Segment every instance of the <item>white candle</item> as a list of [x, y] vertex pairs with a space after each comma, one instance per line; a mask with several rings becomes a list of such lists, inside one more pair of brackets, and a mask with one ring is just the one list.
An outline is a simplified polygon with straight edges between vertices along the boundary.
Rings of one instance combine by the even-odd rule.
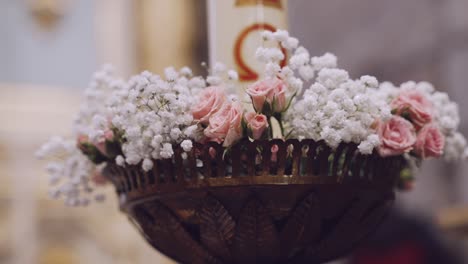
[[273, 31], [277, 29], [287, 29], [287, 19], [286, 15], [287, 7], [287, 0], [209, 0], [208, 3], [208, 26], [209, 48], [210, 65], [213, 66], [217, 62], [223, 62], [227, 67], [238, 71], [240, 81], [248, 83], [258, 79], [260, 70], [262, 66], [256, 61], [254, 56], [256, 47], [260, 45], [262, 40], [260, 33], [265, 29]]

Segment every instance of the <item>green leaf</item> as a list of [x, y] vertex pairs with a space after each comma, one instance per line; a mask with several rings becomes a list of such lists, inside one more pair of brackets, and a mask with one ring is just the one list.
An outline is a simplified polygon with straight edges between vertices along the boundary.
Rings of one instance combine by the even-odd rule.
[[405, 111], [401, 113], [401, 117], [402, 117], [407, 120], [411, 122], [412, 121], [411, 118], [410, 113], [406, 111]]
[[292, 129], [285, 135], [284, 139], [287, 140], [290, 136], [294, 130], [295, 129]]
[[244, 115], [241, 121], [241, 124], [243, 137], [248, 136], [248, 125], [244, 117], [246, 116]]
[[284, 112], [286, 112], [290, 107], [293, 100], [297, 94], [297, 90], [291, 97], [287, 105], [283, 111]]
[[99, 164], [106, 161], [107, 159], [93, 144], [89, 143], [83, 143], [79, 145], [79, 148], [84, 155], [88, 157], [89, 160], [96, 164]]
[[271, 104], [272, 114], [273, 114], [273, 116], [276, 111], [276, 107], [277, 103], [276, 96], [275, 97], [274, 95], [273, 100]]
[[122, 151], [120, 145], [117, 141], [112, 141], [106, 140], [105, 142], [105, 146], [107, 154], [106, 156], [110, 159], [112, 159], [112, 160], [117, 156], [122, 154]]
[[271, 116], [273, 112], [272, 105], [265, 100], [264, 104], [260, 112], [257, 113], [262, 113], [268, 117], [270, 117]]
[[111, 130], [113, 131], [114, 135], [114, 141], [116, 141], [122, 145], [122, 144], [126, 142], [126, 139], [123, 131], [120, 130], [115, 127], [112, 127]]

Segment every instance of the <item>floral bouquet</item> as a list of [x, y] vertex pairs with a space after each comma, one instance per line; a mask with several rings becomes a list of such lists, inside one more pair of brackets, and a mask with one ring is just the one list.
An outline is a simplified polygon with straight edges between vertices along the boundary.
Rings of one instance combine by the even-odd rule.
[[[75, 206], [86, 205], [93, 199], [102, 200], [102, 195], [92, 193], [108, 180], [116, 184], [118, 193], [131, 195], [136, 189], [147, 198], [153, 189], [141, 186], [160, 186], [153, 191], [160, 194], [171, 173], [163, 172], [168, 164], [179, 178], [188, 173], [198, 182], [207, 182], [203, 188], [214, 188], [237, 176], [248, 176], [252, 178], [241, 185], [255, 184], [253, 178], [278, 173], [269, 165], [282, 167], [282, 177], [308, 175], [334, 176], [339, 175], [358, 177], [365, 175], [367, 170], [376, 170], [374, 177], [380, 172], [371, 165], [394, 159], [403, 160], [394, 173], [399, 181], [390, 181], [394, 186], [407, 187], [412, 179], [410, 171], [416, 168], [423, 159], [444, 157], [450, 161], [466, 157], [466, 140], [457, 130], [460, 121], [457, 104], [451, 101], [446, 93], [436, 91], [431, 84], [424, 82], [408, 82], [398, 86], [387, 82], [379, 83], [375, 77], [366, 75], [353, 80], [345, 70], [337, 68], [337, 58], [330, 53], [317, 57], [311, 57], [308, 51], [285, 31], [263, 32], [263, 45], [257, 49], [256, 58], [265, 65], [262, 79], [245, 86], [237, 80], [237, 73], [218, 63], [209, 69], [207, 78], [193, 75], [190, 69], [167, 68], [162, 76], [144, 72], [125, 81], [114, 77], [111, 68], [107, 67], [95, 74], [74, 124], [75, 138], [68, 140], [54, 137], [37, 152], [40, 157], [58, 157], [46, 167], [51, 177], [51, 196], [64, 198], [67, 205]], [[215, 263], [214, 259], [229, 259], [226, 252], [236, 252], [237, 257], [247, 252], [241, 248], [247, 244], [242, 236], [228, 228], [233, 234], [224, 239], [228, 245], [239, 243], [237, 251], [215, 248], [213, 258], [200, 254], [203, 261]], [[308, 251], [299, 243], [278, 259], [289, 259], [300, 251], [306, 257]], [[153, 245], [170, 256], [182, 261], [167, 245], [151, 241]], [[221, 173], [225, 180], [215, 184], [206, 173], [205, 166], [211, 166], [214, 177]], [[146, 210], [156, 214], [168, 207], [180, 218], [185, 218], [169, 202], [155, 210]], [[138, 222], [149, 221], [151, 213], [140, 213], [132, 209]], [[212, 219], [226, 221], [224, 227], [230, 226], [228, 214], [221, 214]], [[244, 209], [262, 212], [260, 205], [247, 203]], [[299, 208], [296, 197], [289, 207], [288, 217], [294, 208]], [[203, 205], [218, 205], [217, 201], [204, 203], [195, 208], [210, 208]], [[204, 219], [199, 212], [193, 220], [198, 224]], [[264, 181], [259, 185], [278, 184], [277, 180]], [[174, 220], [170, 212], [158, 218]], [[189, 252], [201, 252], [196, 246], [190, 248]], [[303, 180], [286, 181], [293, 186]], [[242, 213], [236, 228], [242, 228]], [[300, 142], [308, 142], [306, 147], [297, 147]], [[306, 198], [304, 203], [311, 207], [312, 202]], [[268, 248], [269, 254], [275, 252], [273, 246]], [[254, 142], [263, 142], [251, 147], [247, 146]], [[242, 162], [248, 162], [249, 166], [241, 166]], [[189, 190], [188, 184], [181, 191]], [[294, 231], [287, 231], [286, 237]], [[232, 209], [231, 214], [240, 210]], [[223, 229], [224, 234], [232, 234]], [[155, 179], [154, 174], [163, 180]]]
[[[87, 205], [90, 199], [78, 196], [92, 191], [92, 185], [100, 185], [106, 181], [100, 173], [103, 163], [112, 162], [122, 166], [139, 164], [145, 172], [152, 169], [154, 160], [171, 158], [173, 154], [173, 144], [179, 144], [186, 151], [190, 151], [194, 142], [217, 142], [228, 148], [243, 138], [254, 140], [280, 138], [311, 139], [324, 142], [333, 149], [341, 143], [352, 142], [358, 144], [358, 150], [363, 154], [371, 154], [374, 150], [382, 157], [403, 155], [411, 166], [425, 159], [443, 157], [449, 160], [456, 160], [466, 156], [466, 140], [457, 130], [460, 121], [457, 104], [451, 101], [446, 93], [435, 91], [431, 84], [424, 82], [407, 82], [398, 87], [388, 82], [379, 83], [375, 77], [363, 76], [356, 80], [351, 79], [345, 70], [337, 68], [337, 58], [329, 53], [319, 57], [310, 57], [310, 53], [285, 31], [270, 32], [266, 31], [263, 35], [265, 42], [276, 42], [292, 54], [286, 66], [281, 67], [280, 62], [286, 58], [279, 48], [259, 47], [256, 53], [257, 60], [265, 63], [264, 78], [244, 88], [246, 96], [226, 93], [242, 86], [237, 80], [237, 73], [220, 64], [215, 65], [207, 78], [193, 76], [190, 68], [182, 68], [179, 72], [172, 68], [166, 68], [164, 77], [144, 72], [126, 81], [113, 77], [110, 65], [96, 73], [90, 85], [85, 92], [85, 98], [74, 124], [76, 139], [66, 140], [55, 136], [37, 152], [40, 157], [60, 157], [59, 161], [49, 163], [47, 167], [53, 185], [61, 183], [59, 187], [51, 190], [52, 197], [64, 197], [68, 205]], [[272, 148], [273, 160], [276, 147]], [[275, 124], [280, 128], [275, 131]]]

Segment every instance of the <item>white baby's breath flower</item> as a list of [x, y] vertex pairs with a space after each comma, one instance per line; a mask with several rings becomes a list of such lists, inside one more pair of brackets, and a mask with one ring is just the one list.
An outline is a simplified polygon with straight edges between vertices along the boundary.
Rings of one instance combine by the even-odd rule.
[[347, 71], [340, 69], [333, 69], [325, 68], [319, 71], [317, 81], [329, 89], [333, 89], [344, 83], [348, 80], [349, 80], [349, 76]]
[[237, 81], [235, 80], [238, 80], [239, 77], [237, 72], [233, 70], [229, 70], [228, 73], [228, 75], [229, 79], [233, 80]]
[[297, 69], [304, 66], [307, 66], [309, 61], [309, 54], [305, 52], [300, 52], [302, 53], [295, 54], [290, 58], [289, 63], [292, 69]]
[[302, 78], [306, 81], [309, 81], [313, 79], [315, 75], [315, 72], [313, 68], [309, 65], [305, 66], [303, 66], [299, 68], [299, 73]]
[[125, 167], [125, 160], [122, 155], [118, 155], [115, 159], [116, 164], [123, 167], [124, 165]]
[[280, 69], [280, 75], [282, 79], [287, 79], [294, 78], [294, 72], [289, 66], [285, 66]]
[[164, 143], [160, 153], [161, 157], [165, 159], [171, 158], [174, 153], [173, 151], [172, 144], [168, 143]]
[[227, 69], [225, 64], [218, 62], [217, 61], [213, 67], [213, 75], [219, 75], [225, 72]]
[[281, 70], [281, 68], [279, 64], [277, 63], [270, 62], [265, 65], [265, 76], [270, 77], [275, 77]]
[[311, 63], [315, 70], [319, 71], [325, 68], [335, 68], [337, 65], [337, 58], [334, 54], [328, 53], [325, 54], [319, 57], [312, 57], [311, 59]]
[[276, 48], [268, 48], [266, 52], [266, 54], [268, 61], [271, 61], [278, 62], [284, 59], [284, 55], [280, 49]]
[[267, 63], [266, 62], [268, 61], [267, 56], [267, 50], [265, 48], [261, 47], [260, 47], [256, 49], [255, 57], [258, 61], [263, 62]]
[[188, 67], [183, 67], [182, 69], [181, 67], [180, 74], [183, 75], [185, 77], [191, 77], [192, 75], [192, 70]]
[[195, 138], [197, 133], [196, 133], [198, 129], [199, 129], [197, 125], [192, 125], [188, 127], [184, 130], [184, 135], [185, 133], [186, 137], [191, 138]]
[[373, 149], [379, 146], [380, 144], [379, 136], [375, 134], [370, 134], [365, 140], [361, 142], [358, 146], [359, 151], [363, 154], [372, 154]]
[[281, 42], [282, 46], [288, 50], [291, 50], [297, 48], [299, 42], [297, 38], [292, 37], [288, 37], [286, 41], [283, 41]]
[[[205, 81], [199, 77], [189, 78], [190, 73], [188, 69], [183, 69], [180, 73], [171, 67], [165, 70], [166, 80], [157, 75], [145, 76], [134, 76], [122, 90], [127, 90], [129, 93], [119, 93], [114, 95], [112, 110], [114, 115], [119, 117], [111, 122], [123, 135], [126, 140], [122, 146], [123, 155], [125, 163], [134, 165], [142, 162], [149, 157], [156, 159], [172, 157], [173, 153], [172, 148], [168, 148], [168, 145], [177, 144], [188, 138], [197, 139], [202, 132], [193, 127], [193, 118], [190, 110], [193, 104], [193, 92], [205, 87]], [[207, 81], [212, 85], [223, 81], [220, 76], [210, 76]], [[147, 170], [150, 166], [148, 160], [143, 165]], [[225, 70], [218, 64], [217, 71]], [[142, 82], [143, 77], [147, 82]], [[135, 93], [135, 96], [127, 96]]]
[[347, 143], [353, 142], [359, 144], [358, 150], [364, 154], [369, 154], [380, 144], [376, 131], [371, 127], [375, 120], [384, 118], [389, 112], [387, 106], [386, 98], [380, 97], [375, 88], [378, 84], [377, 80], [370, 76], [364, 76], [357, 80], [350, 79], [346, 71], [336, 68], [336, 56], [327, 53], [321, 57], [313, 57], [310, 61], [310, 66], [305, 60], [309, 53], [301, 46], [295, 52], [298, 56], [291, 59], [296, 68], [300, 64], [305, 63], [307, 70], [306, 74], [299, 69], [300, 77], [307, 81], [314, 80], [314, 74], [317, 69], [318, 74], [310, 88], [305, 90], [302, 99], [295, 101], [290, 110], [286, 114], [284, 119], [292, 130], [292, 136], [298, 138], [310, 138], [316, 140], [324, 140], [330, 147], [335, 148], [342, 142]]
[[256, 59], [263, 63], [274, 62], [278, 62], [284, 59], [284, 55], [280, 49], [278, 48], [267, 48], [262, 47], [258, 48], [255, 55]]
[[360, 78], [361, 82], [365, 84], [368, 87], [374, 88], [378, 88], [378, 83], [379, 85], [377, 78], [376, 78], [373, 76], [365, 75]]
[[153, 167], [153, 161], [151, 159], [147, 158], [146, 157], [143, 161], [142, 165], [142, 169], [145, 171], [150, 171]]
[[182, 135], [182, 131], [180, 129], [176, 127], [177, 128], [172, 128], [170, 134], [172, 140], [177, 141], [180, 137]]
[[76, 142], [72, 140], [66, 140], [56, 137], [43, 145], [36, 154], [41, 159], [52, 160], [46, 167], [50, 179], [51, 189], [49, 192], [51, 197], [57, 199], [62, 198], [67, 206], [85, 206], [90, 202], [87, 197], [90, 193], [90, 188], [93, 184], [90, 177], [100, 170], [76, 147]]
[[456, 161], [463, 157], [465, 153], [467, 150], [467, 142], [463, 135], [461, 133], [457, 132], [453, 134], [446, 137], [445, 140], [444, 158], [449, 161]]
[[187, 152], [191, 151], [191, 150], [193, 146], [192, 141], [190, 140], [184, 140], [183, 142], [182, 140], [181, 146], [185, 152]]
[[302, 89], [303, 85], [303, 81], [301, 79], [295, 78], [291, 78], [286, 82], [288, 82], [290, 90], [293, 93], [300, 93]]
[[164, 71], [165, 76], [166, 80], [171, 81], [176, 80], [178, 78], [179, 74], [173, 67], [167, 67], [169, 68], [165, 68]]
[[264, 40], [272, 40], [273, 38], [273, 32], [272, 32], [268, 30], [263, 30], [265, 31], [262, 31], [261, 35]]
[[211, 85], [216, 86], [221, 84], [223, 80], [222, 79], [221, 77], [217, 76], [208, 76], [207, 79], [207, 83], [209, 83]]
[[280, 30], [280, 29], [274, 32], [273, 33], [273, 37], [276, 41], [280, 42], [287, 41], [287, 40], [289, 36], [289, 35], [288, 31], [284, 30]]

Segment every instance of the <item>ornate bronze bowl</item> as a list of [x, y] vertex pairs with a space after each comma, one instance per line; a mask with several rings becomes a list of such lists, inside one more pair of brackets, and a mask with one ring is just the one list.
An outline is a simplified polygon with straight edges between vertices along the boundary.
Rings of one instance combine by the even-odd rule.
[[[375, 229], [384, 217], [394, 199], [394, 189], [403, 161], [401, 157], [382, 158], [377, 155], [360, 155], [353, 144], [341, 144], [336, 150], [332, 150], [323, 143], [310, 140], [273, 140], [269, 141], [243, 141], [226, 151], [217, 143], [196, 144], [188, 154], [176, 145], [173, 159], [154, 161], [155, 165], [152, 171], [144, 172], [140, 166], [121, 167], [109, 163], [104, 172], [115, 186], [119, 197], [121, 210], [126, 213], [149, 243], [160, 252], [181, 263], [319, 263], [339, 257], [349, 252], [358, 242]], [[271, 147], [278, 146], [277, 156], [272, 158]]]

